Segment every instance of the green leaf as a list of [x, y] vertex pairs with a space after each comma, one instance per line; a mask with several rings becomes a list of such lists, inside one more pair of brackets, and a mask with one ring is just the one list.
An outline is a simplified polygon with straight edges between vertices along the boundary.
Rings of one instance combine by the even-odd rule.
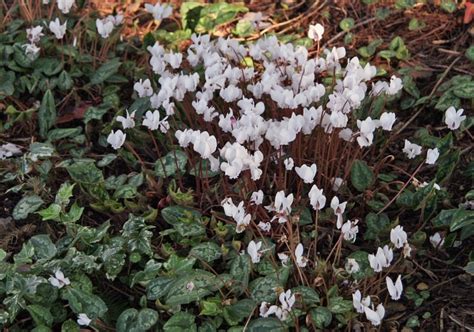
[[454, 89], [453, 90], [454, 95], [460, 98], [469, 99], [470, 99], [474, 98], [474, 81], [469, 81], [471, 82], [466, 82], [462, 84], [456, 85]]
[[298, 295], [300, 295], [305, 306], [311, 306], [320, 303], [320, 299], [319, 295], [313, 288], [305, 286], [299, 286], [292, 288], [292, 293]]
[[187, 155], [183, 151], [177, 150], [173, 150], [168, 153], [163, 157], [159, 159], [155, 162], [155, 173], [160, 177], [167, 177], [175, 175], [178, 172], [183, 174], [186, 168], [187, 159]]
[[332, 318], [332, 314], [330, 310], [328, 308], [324, 307], [318, 307], [310, 310], [309, 314], [313, 322], [316, 326], [317, 328], [322, 329], [326, 328], [327, 327], [331, 324]]
[[161, 298], [165, 296], [171, 288], [171, 287], [176, 279], [172, 277], [165, 276], [161, 276], [150, 281], [147, 285], [147, 299], [152, 300], [156, 300]]
[[41, 136], [46, 138], [47, 131], [55, 124], [56, 120], [56, 108], [54, 98], [52, 92], [48, 89], [44, 95], [39, 109], [38, 116], [39, 131]]
[[146, 308], [139, 310], [133, 308], [129, 308], [122, 312], [117, 320], [116, 326], [117, 332], [142, 332], [146, 331], [150, 329], [157, 323], [158, 319], [158, 314], [155, 310]]
[[232, 326], [236, 325], [246, 318], [250, 317], [252, 313], [255, 309], [257, 304], [256, 302], [250, 299], [243, 299], [229, 306], [225, 306], [223, 315], [228, 324]]
[[1, 100], [7, 96], [9, 96], [13, 95], [14, 91], [15, 73], [11, 71], [6, 71], [2, 68], [0, 68], [0, 100]]
[[161, 212], [162, 216], [166, 222], [172, 226], [181, 236], [186, 237], [190, 237], [197, 236], [205, 234], [205, 229], [201, 218], [201, 214], [197, 211], [186, 207], [178, 206], [171, 206], [164, 208]]
[[472, 225], [474, 225], [474, 211], [470, 210], [458, 209], [454, 214], [452, 217], [452, 221], [450, 227], [450, 231], [452, 232], [465, 227]]
[[30, 314], [34, 321], [37, 326], [44, 325], [50, 327], [52, 326], [53, 322], [53, 317], [49, 309], [41, 305], [35, 304], [31, 304], [26, 307], [26, 308]]
[[70, 319], [65, 321], [64, 321], [61, 327], [61, 332], [80, 332], [80, 326], [74, 321]]
[[372, 185], [375, 179], [374, 175], [371, 169], [367, 165], [365, 161], [355, 160], [355, 161], [351, 169], [351, 183], [358, 191], [363, 192]]
[[329, 299], [328, 309], [333, 313], [336, 314], [343, 314], [352, 311], [352, 301], [346, 300], [345, 301], [343, 297], [334, 297]]
[[92, 161], [78, 161], [66, 167], [66, 169], [71, 177], [74, 181], [83, 185], [90, 185], [99, 183], [104, 181], [103, 175], [100, 169], [98, 169]]
[[466, 59], [467, 57], [470, 61], [474, 62], [474, 46], [470, 46], [466, 51], [465, 53]]
[[69, 302], [70, 307], [76, 314], [83, 313], [87, 314], [91, 318], [102, 317], [108, 310], [106, 305], [104, 301], [98, 296], [78, 288], [70, 287], [66, 287], [62, 293], [62, 297]]
[[412, 18], [409, 23], [408, 29], [411, 31], [414, 31], [421, 30], [426, 27], [426, 23], [424, 21], [416, 19], [417, 18]]
[[346, 18], [340, 21], [339, 26], [342, 30], [347, 32], [351, 30], [354, 26], [355, 22], [353, 18]]
[[459, 108], [461, 102], [459, 98], [455, 96], [452, 90], [449, 90], [443, 94], [439, 99], [436, 105], [435, 104], [435, 109], [445, 112], [449, 107], [454, 106], [456, 109]]
[[13, 210], [12, 215], [15, 220], [21, 220], [26, 218], [29, 214], [34, 212], [44, 203], [43, 201], [39, 196], [35, 195], [29, 195], [31, 196], [26, 196], [24, 197], [18, 202]]
[[74, 128], [64, 128], [52, 129], [52, 130], [48, 132], [47, 136], [48, 140], [52, 142], [60, 140], [66, 138], [71, 137], [75, 137], [81, 134], [82, 133], [82, 129], [81, 127], [78, 127]]
[[212, 242], [206, 242], [198, 245], [192, 248], [189, 254], [198, 258], [208, 263], [209, 263], [220, 258], [222, 254], [220, 248], [216, 243]]
[[267, 302], [273, 302], [277, 299], [277, 294], [276, 289], [282, 287], [281, 283], [276, 278], [272, 277], [262, 277], [256, 279], [252, 281], [249, 288], [250, 288], [251, 297], [256, 301], [260, 303], [264, 301]]
[[436, 173], [435, 180], [437, 183], [441, 183], [446, 180], [450, 177], [459, 161], [460, 157], [460, 151], [457, 149], [451, 149], [449, 152], [439, 157], [437, 164], [438, 168]]
[[197, 33], [206, 33], [211, 32], [219, 25], [227, 23], [233, 20], [239, 12], [247, 13], [248, 9], [244, 5], [227, 3], [226, 2], [205, 5], [197, 2], [185, 2], [181, 4], [180, 12], [184, 29], [189, 29]]
[[241, 294], [248, 286], [251, 271], [252, 267], [249, 255], [237, 255], [232, 261], [230, 267], [230, 273], [233, 277], [236, 282], [234, 286], [234, 291], [237, 291], [238, 294]]
[[268, 331], [277, 332], [283, 332], [288, 331], [288, 330], [284, 324], [278, 319], [274, 318], [259, 318], [261, 319], [252, 320], [249, 324], [246, 331], [251, 332], [264, 332]]
[[64, 182], [60, 187], [56, 195], [55, 199], [55, 203], [60, 205], [63, 206], [67, 206], [69, 203], [70, 199], [73, 195], [73, 192], [75, 184], [71, 184], [67, 182]]
[[383, 213], [379, 215], [372, 212], [366, 215], [365, 222], [366, 226], [367, 224], [367, 229], [364, 235], [364, 240], [374, 240], [378, 238], [382, 235], [386, 233], [390, 230], [390, 221], [387, 215]]
[[233, 31], [234, 34], [240, 37], [246, 37], [254, 33], [255, 29], [252, 23], [248, 20], [239, 20], [234, 30]]
[[177, 279], [172, 285], [166, 297], [166, 304], [172, 306], [186, 304], [196, 301], [198, 301], [216, 291], [224, 285], [221, 279], [213, 274], [203, 270], [193, 270], [193, 271]]
[[60, 217], [60, 214], [62, 209], [60, 205], [52, 203], [48, 208], [39, 211], [38, 213], [42, 218], [43, 221], [53, 220], [58, 221]]
[[41, 235], [36, 235], [31, 238], [29, 242], [34, 249], [34, 254], [37, 259], [44, 259], [48, 260], [53, 258], [56, 255], [57, 251], [56, 247], [48, 235], [44, 234], [39, 234]]
[[104, 82], [109, 78], [116, 74], [122, 63], [120, 62], [119, 58], [115, 58], [110, 60], [105, 63], [95, 71], [94, 71], [90, 81], [91, 84], [95, 85], [100, 84]]
[[195, 316], [189, 313], [185, 312], [177, 312], [164, 324], [163, 329], [164, 332], [185, 332], [183, 331], [190, 332], [197, 332], [197, 327], [195, 323]]
[[465, 271], [472, 276], [474, 276], [474, 261], [470, 261], [464, 268]]
[[43, 73], [47, 76], [53, 76], [58, 74], [63, 68], [63, 62], [56, 58], [39, 58], [35, 63], [35, 68]]

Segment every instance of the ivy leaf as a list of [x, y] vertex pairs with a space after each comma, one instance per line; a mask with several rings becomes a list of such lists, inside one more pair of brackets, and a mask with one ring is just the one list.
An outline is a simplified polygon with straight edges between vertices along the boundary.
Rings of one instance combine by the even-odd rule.
[[26, 218], [29, 214], [34, 212], [44, 203], [43, 201], [39, 196], [35, 195], [29, 195], [31, 196], [26, 196], [24, 197], [18, 202], [13, 210], [12, 215], [15, 220], [21, 220]]
[[366, 161], [356, 160], [353, 165], [351, 169], [351, 183], [358, 191], [363, 192], [373, 184], [375, 178], [373, 173], [371, 169], [367, 166]]

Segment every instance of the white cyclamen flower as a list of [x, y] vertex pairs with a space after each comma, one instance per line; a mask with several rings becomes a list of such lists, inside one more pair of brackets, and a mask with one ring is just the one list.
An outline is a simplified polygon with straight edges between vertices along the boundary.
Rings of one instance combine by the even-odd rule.
[[107, 138], [107, 142], [116, 150], [120, 148], [124, 143], [127, 135], [120, 130], [118, 130], [115, 132], [112, 130]]
[[360, 270], [360, 266], [357, 261], [353, 258], [348, 258], [347, 263], [346, 261], [345, 267], [346, 271], [351, 274], [358, 272]]
[[304, 248], [302, 244], [300, 242], [295, 249], [295, 254], [296, 262], [299, 267], [305, 267], [307, 264], [308, 260], [307, 258], [303, 256]]
[[433, 148], [435, 149], [428, 149], [427, 154], [426, 160], [426, 164], [430, 164], [431, 165], [435, 164], [440, 154], [438, 148]]
[[366, 316], [366, 317], [372, 324], [372, 325], [376, 326], [380, 325], [385, 315], [385, 309], [382, 304], [379, 304], [376, 309], [375, 312], [372, 308], [366, 307], [364, 308]]
[[254, 204], [257, 205], [261, 205], [263, 201], [264, 195], [263, 191], [262, 190], [258, 190], [260, 191], [254, 192], [252, 193], [250, 201]]
[[97, 19], [96, 21], [96, 25], [98, 33], [102, 36], [101, 37], [105, 39], [109, 37], [112, 32], [114, 28], [114, 26], [113, 22], [110, 21], [105, 19]]
[[296, 295], [292, 294], [291, 290], [288, 290], [285, 292], [280, 293], [279, 298], [280, 304], [281, 302], [281, 307], [282, 309], [290, 312], [295, 303], [295, 296]]
[[365, 308], [370, 306], [371, 302], [370, 296], [364, 297], [366, 298], [362, 298], [361, 292], [358, 290], [356, 290], [356, 292], [352, 294], [353, 302], [353, 306], [356, 310], [359, 313], [363, 313], [365, 312]]
[[154, 5], [149, 4], [145, 4], [145, 7], [146, 11], [152, 14], [155, 20], [160, 21], [172, 15], [173, 10], [172, 6], [171, 6], [167, 4], [162, 4], [158, 3]]
[[259, 224], [257, 225], [261, 230], [265, 232], [269, 232], [271, 229], [271, 223], [269, 222], [259, 222]]
[[381, 272], [384, 267], [389, 267], [393, 258], [393, 250], [391, 249], [386, 245], [385, 244], [384, 248], [378, 248], [376, 254], [369, 254], [368, 257], [369, 262], [371, 267], [374, 271], [375, 272]]
[[339, 177], [336, 177], [331, 179], [332, 185], [332, 190], [336, 192], [339, 190], [342, 185], [343, 185], [344, 181], [343, 179]]
[[345, 240], [347, 241], [354, 242], [356, 239], [357, 234], [359, 230], [357, 225], [358, 221], [357, 219], [353, 222], [349, 220], [347, 222], [342, 225], [341, 231]]
[[444, 243], [444, 239], [439, 232], [436, 232], [434, 235], [430, 236], [429, 240], [432, 245], [434, 248], [438, 248], [442, 247]]
[[284, 160], [285, 169], [289, 171], [293, 169], [294, 165], [294, 162], [292, 158], [290, 157]]
[[62, 39], [64, 36], [66, 32], [66, 29], [67, 21], [66, 21], [61, 25], [59, 18], [57, 18], [53, 21], [50, 21], [49, 26], [50, 31], [55, 35], [56, 39]]
[[122, 124], [123, 128], [123, 129], [134, 128], [135, 126], [135, 122], [134, 118], [135, 116], [136, 110], [129, 114], [128, 110], [126, 110], [126, 117], [120, 116], [119, 116], [115, 119]]
[[73, 0], [58, 0], [57, 3], [58, 9], [64, 14], [68, 14], [73, 6], [75, 1]]
[[391, 112], [383, 112], [381, 116], [379, 122], [382, 129], [387, 131], [391, 131], [394, 123], [396, 120], [396, 118], [395, 113]]
[[290, 257], [288, 257], [290, 256], [284, 253], [278, 253], [278, 257], [282, 263], [285, 267], [288, 262]]
[[323, 26], [321, 24], [317, 23], [316, 25], [310, 25], [309, 27], [308, 34], [308, 38], [312, 39], [315, 41], [319, 41], [321, 40], [325, 30]]
[[386, 276], [386, 282], [387, 288], [392, 299], [396, 301], [400, 299], [403, 291], [403, 285], [401, 279], [401, 275], [399, 275], [395, 283], [393, 281], [390, 277]]
[[398, 225], [390, 231], [390, 239], [397, 249], [402, 248], [407, 241], [407, 233], [404, 231], [402, 226]]
[[57, 270], [54, 276], [52, 276], [48, 279], [51, 285], [60, 289], [61, 288], [70, 284], [70, 280], [64, 276], [63, 272], [59, 270]]
[[453, 105], [446, 110], [445, 115], [445, 122], [449, 129], [454, 130], [455, 130], [459, 128], [461, 123], [462, 122], [466, 119], [466, 115], [462, 115], [464, 110], [460, 108], [457, 112]]
[[42, 36], [44, 36], [43, 32], [42, 34], [43, 27], [38, 25], [34, 27], [26, 29], [28, 39], [31, 44], [35, 44], [39, 42]]
[[337, 225], [336, 223], [337, 229], [341, 229], [343, 220], [342, 216], [345, 210], [347, 203], [348, 202], [344, 202], [340, 203], [338, 197], [336, 196], [335, 195], [331, 201], [330, 205], [334, 212], [337, 218]]
[[295, 170], [299, 177], [306, 183], [312, 183], [316, 174], [317, 170], [317, 166], [313, 163], [311, 166], [303, 165], [300, 167], [295, 167]]
[[84, 313], [80, 313], [78, 316], [77, 323], [82, 326], [89, 326], [92, 320]]
[[326, 203], [326, 198], [323, 193], [323, 189], [320, 189], [315, 185], [314, 184], [308, 194], [310, 201], [310, 203], [314, 210], [319, 210], [323, 209]]
[[262, 246], [262, 242], [260, 241], [257, 243], [252, 240], [248, 245], [247, 250], [247, 252], [251, 258], [252, 262], [255, 263], [259, 263], [262, 253], [260, 250], [261, 246]]
[[148, 97], [153, 95], [153, 91], [150, 80], [148, 79], [144, 80], [144, 82], [141, 78], [139, 81], [134, 84], [134, 89], [137, 93], [140, 98], [143, 97]]
[[414, 143], [411, 143], [409, 140], [405, 139], [405, 144], [403, 150], [404, 153], [406, 153], [408, 158], [411, 159], [412, 159], [421, 154], [421, 151], [422, 147]]
[[161, 132], [166, 133], [169, 128], [169, 124], [167, 120], [168, 117], [163, 118], [165, 119], [160, 120], [160, 114], [158, 110], [153, 111], [155, 112], [148, 111], [146, 112], [145, 117], [142, 122], [142, 125], [146, 126], [148, 129], [152, 130], [156, 130], [159, 128]]

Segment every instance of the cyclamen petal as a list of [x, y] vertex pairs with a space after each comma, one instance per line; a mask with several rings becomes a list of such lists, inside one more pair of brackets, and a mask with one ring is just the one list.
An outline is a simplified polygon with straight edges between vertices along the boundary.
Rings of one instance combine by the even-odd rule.
[[401, 279], [401, 275], [399, 275], [395, 283], [393, 282], [391, 278], [387, 276], [386, 278], [386, 282], [387, 288], [392, 299], [393, 300], [399, 300], [403, 291], [403, 285]]

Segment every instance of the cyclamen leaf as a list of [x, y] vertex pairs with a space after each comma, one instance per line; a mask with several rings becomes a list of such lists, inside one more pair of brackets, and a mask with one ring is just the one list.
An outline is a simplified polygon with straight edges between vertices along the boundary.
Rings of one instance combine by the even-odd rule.
[[39, 109], [38, 116], [39, 131], [41, 136], [45, 138], [48, 130], [56, 123], [56, 108], [54, 98], [52, 92], [48, 89], [44, 95]]
[[39, 196], [35, 195], [30, 195], [32, 196], [26, 196], [21, 199], [17, 204], [13, 210], [12, 214], [14, 219], [16, 220], [20, 220], [25, 219], [28, 215], [29, 214], [36, 211], [43, 203], [43, 201]]
[[220, 258], [222, 254], [220, 248], [216, 243], [212, 242], [206, 242], [198, 245], [192, 248], [190, 252], [190, 255], [195, 256], [204, 261], [208, 263], [218, 259]]
[[356, 160], [353, 165], [351, 171], [351, 183], [358, 191], [362, 192], [368, 188], [373, 184], [375, 178], [374, 174], [371, 169], [367, 166], [366, 162], [360, 160]]

